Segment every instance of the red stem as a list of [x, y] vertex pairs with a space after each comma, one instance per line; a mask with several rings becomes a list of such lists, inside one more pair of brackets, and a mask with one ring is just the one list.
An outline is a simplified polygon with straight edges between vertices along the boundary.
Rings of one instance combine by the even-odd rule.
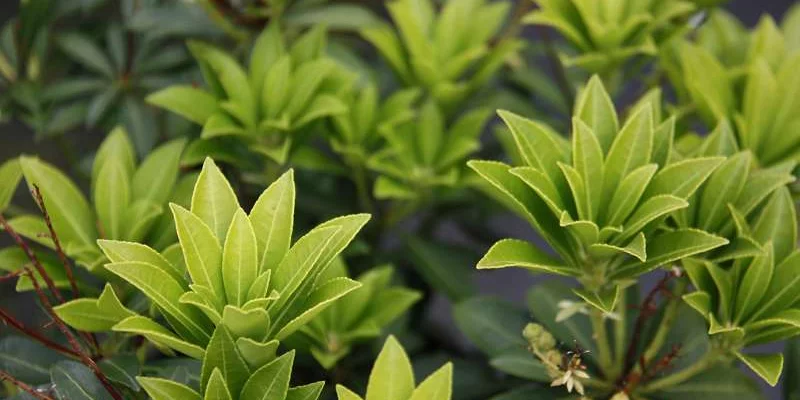
[[[64, 251], [57, 234], [52, 224], [52, 221], [46, 207], [38, 185], [33, 184], [32, 194], [42, 213], [50, 234], [50, 237], [54, 244], [56, 251], [63, 266], [73, 294], [73, 298], [81, 297], [79, 291], [74, 275], [73, 269]], [[99, 344], [93, 334], [83, 332], [79, 332], [84, 339], [93, 346], [95, 350], [99, 351]], [[64, 303], [64, 299], [60, 299], [60, 303]]]
[[44, 336], [38, 332], [27, 327], [18, 320], [1, 308], [0, 309], [0, 318], [3, 322], [27, 336], [28, 336], [45, 346], [59, 352], [76, 358], [80, 358], [80, 354], [71, 349], [57, 343]]
[[40, 400], [54, 400], [53, 398], [42, 393], [14, 377], [7, 372], [0, 369], [0, 381], [7, 381], [36, 398]]
[[[37, 184], [36, 186], [34, 183], [32, 193], [34, 198], [40, 208], [49, 231], [57, 253], [63, 265], [73, 293], [73, 297], [76, 298], [80, 296], [79, 292], [70, 263], [64, 252], [59, 239], [53, 227], [51, 219], [47, 210], [40, 191]], [[59, 300], [63, 303], [63, 299]]]

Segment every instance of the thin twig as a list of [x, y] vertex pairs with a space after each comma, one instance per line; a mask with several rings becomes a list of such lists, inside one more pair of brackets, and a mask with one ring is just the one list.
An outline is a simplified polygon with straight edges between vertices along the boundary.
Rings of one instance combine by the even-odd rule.
[[23, 382], [17, 379], [7, 372], [3, 370], [0, 370], [0, 381], [6, 381], [12, 384], [22, 390], [26, 392], [37, 399], [42, 400], [54, 400], [53, 397], [48, 396], [40, 392]]
[[[38, 185], [33, 184], [32, 194], [41, 211], [47, 227], [49, 231], [49, 236], [53, 242], [57, 253], [62, 264], [71, 287], [73, 298], [78, 298], [80, 295], [72, 266], [64, 251], [59, 238], [52, 224], [51, 216], [48, 212], [40, 190]], [[98, 352], [100, 347], [98, 342], [94, 335], [87, 332], [79, 332], [82, 337]], [[64, 299], [60, 299], [60, 303], [64, 303]]]
[[623, 374], [620, 375], [620, 380], [617, 385], [624, 386], [624, 381], [628, 379], [628, 372], [631, 372], [637, 361], [636, 354], [647, 320], [655, 314], [658, 310], [656, 302], [658, 294], [669, 290], [667, 284], [678, 275], [674, 272], [669, 272], [660, 280], [646, 296], [642, 303], [637, 318], [635, 322], [631, 340], [628, 345], [624, 362]]
[[[32, 194], [42, 213], [46, 224], [50, 233], [50, 237], [54, 244], [58, 256], [64, 267], [65, 272], [71, 287], [74, 298], [78, 298], [80, 295], [73, 271], [69, 261], [64, 252], [57, 234], [53, 227], [51, 219], [44, 202], [38, 185], [34, 184], [33, 187]], [[64, 300], [60, 299], [62, 304]]]
[[83, 351], [77, 339], [62, 320], [58, 316], [53, 310], [52, 305], [39, 284], [36, 278], [31, 273], [31, 278], [34, 288], [38, 295], [43, 306], [48, 314], [59, 329], [63, 333], [70, 345], [79, 355], [81, 362], [92, 370], [94, 374], [100, 381], [109, 394], [116, 400], [124, 400], [120, 394], [90, 356]]
[[9, 234], [17, 245], [21, 248], [31, 262], [33, 266], [45, 282], [52, 295], [62, 304], [64, 301], [63, 297], [56, 287], [52, 279], [46, 271], [30, 247], [12, 227], [8, 223], [4, 217], [0, 214], [0, 224]]
[[22, 322], [18, 320], [1, 308], [0, 309], [0, 320], [9, 326], [15, 329], [24, 335], [29, 337], [49, 348], [56, 351], [76, 358], [80, 358], [80, 354], [71, 349], [66, 347], [51, 340], [40, 333], [25, 326]]

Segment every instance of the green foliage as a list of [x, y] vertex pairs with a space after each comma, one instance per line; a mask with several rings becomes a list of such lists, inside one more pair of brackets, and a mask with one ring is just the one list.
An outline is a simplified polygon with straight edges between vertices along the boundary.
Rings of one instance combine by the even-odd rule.
[[[295, 191], [292, 170], [286, 173], [263, 192], [248, 215], [242, 209], [228, 181], [213, 161], [207, 159], [194, 187], [190, 210], [171, 203], [179, 240], [179, 254], [168, 255], [141, 244], [115, 240], [102, 240], [98, 242], [109, 261], [105, 268], [137, 288], [151, 300], [171, 329], [148, 317], [131, 313], [114, 300], [113, 292], [97, 299], [78, 299], [61, 305], [58, 312], [71, 326], [87, 331], [111, 330], [144, 336], [167, 354], [176, 351], [195, 358], [207, 357], [213, 332], [228, 336], [251, 368], [261, 367], [274, 358], [278, 342], [300, 329], [332, 303], [362, 285], [345, 277], [328, 276], [325, 272], [331, 262], [348, 244], [370, 217], [363, 214], [340, 217], [319, 225], [290, 246], [292, 235]], [[104, 320], [99, 323], [78, 316], [81, 307], [91, 307], [95, 317]]]
[[480, 146], [479, 137], [482, 127], [490, 114], [486, 110], [478, 109], [465, 114], [447, 127], [446, 117], [438, 106], [432, 102], [426, 102], [413, 123], [409, 123], [387, 128], [384, 134], [388, 145], [374, 154], [368, 161], [367, 166], [381, 174], [376, 181], [374, 191], [375, 198], [414, 199], [424, 196], [437, 186], [454, 186], [458, 184], [463, 172], [463, 161]]
[[713, 126], [721, 119], [731, 120], [736, 131], [736, 140], [740, 148], [750, 150], [760, 166], [780, 165], [786, 162], [795, 162], [800, 141], [795, 134], [798, 118], [793, 111], [797, 108], [795, 95], [800, 84], [793, 72], [800, 64], [800, 57], [794, 52], [797, 48], [787, 38], [796, 22], [788, 18], [782, 30], [769, 16], [763, 17], [756, 28], [749, 34], [721, 13], [715, 30], [707, 33], [699, 44], [683, 43], [678, 51], [680, 72], [672, 72], [677, 87], [682, 89], [698, 110], [699, 115], [707, 126]]
[[689, 1], [646, 1], [628, 0], [616, 2], [589, 2], [573, 0], [535, 0], [540, 8], [526, 16], [525, 22], [549, 26], [559, 31], [576, 50], [577, 55], [562, 55], [564, 66], [575, 66], [591, 72], [606, 75], [612, 72], [622, 64], [635, 56], [653, 56], [657, 54], [661, 45], [682, 30], [685, 19], [696, 7]]
[[[108, 276], [101, 266], [106, 260], [96, 242], [97, 238], [147, 243], [158, 249], [164, 249], [177, 239], [171, 223], [164, 214], [168, 200], [182, 203], [183, 196], [182, 189], [192, 183], [194, 176], [190, 175], [181, 176], [179, 169], [179, 160], [184, 147], [184, 140], [178, 139], [158, 147], [137, 165], [135, 152], [126, 132], [121, 128], [116, 128], [110, 133], [96, 154], [91, 175], [91, 203], [81, 192], [77, 185], [55, 167], [35, 157], [21, 156], [17, 162], [29, 189], [38, 188], [56, 234], [65, 253], [90, 271], [101, 276]], [[20, 215], [9, 220], [9, 224], [18, 232], [29, 239], [51, 249], [55, 247], [43, 217], [32, 215]], [[18, 182], [12, 179], [3, 183], [5, 193], [12, 193]]]
[[[349, 354], [354, 344], [379, 337], [384, 329], [421, 298], [418, 292], [401, 287], [390, 285], [395, 270], [389, 265], [374, 268], [359, 276], [357, 280], [361, 285], [358, 290], [334, 303], [299, 330], [297, 339], [305, 341], [312, 356], [326, 369], [330, 369], [342, 358]], [[342, 278], [348, 276], [344, 264], [335, 262], [324, 274], [333, 277]]]
[[434, 399], [451, 400], [453, 367], [449, 362], [430, 375], [418, 385], [416, 385], [411, 363], [405, 350], [399, 342], [391, 335], [387, 340], [377, 358], [370, 374], [365, 398], [363, 398], [341, 385], [337, 385], [336, 390], [339, 400], [413, 400]]
[[726, 244], [728, 240], [697, 229], [662, 230], [659, 225], [672, 213], [690, 206], [687, 200], [723, 161], [722, 157], [700, 157], [671, 162], [671, 144], [675, 121], [655, 122], [653, 104], [646, 102], [635, 108], [620, 129], [616, 111], [600, 80], [594, 77], [583, 91], [575, 110], [571, 145], [547, 126], [504, 111], [499, 114], [510, 129], [525, 165], [517, 167], [491, 161], [472, 161], [469, 166], [491, 184], [493, 190], [507, 199], [515, 211], [526, 218], [548, 242], [560, 258], [555, 258], [530, 243], [513, 239], [503, 240], [495, 244], [478, 264], [478, 268], [498, 268], [518, 265], [529, 270], [578, 277], [588, 289], [575, 291], [586, 302], [607, 313], [614, 309], [623, 279], [636, 277], [661, 265]]
[[[709, 399], [764, 398], [758, 379], [775, 386], [783, 375], [784, 399], [796, 399], [800, 327], [799, 254], [797, 244], [798, 65], [800, 57], [800, 5], [787, 10], [780, 23], [766, 15], [751, 30], [716, 0], [397, 0], [370, 2], [319, 0], [26, 0], [0, 30], [0, 120], [31, 131], [39, 157], [13, 153], [29, 142], [12, 140], [0, 165], [0, 223], [15, 245], [0, 249], [0, 397], [18, 400], [42, 399], [347, 400]], [[82, 128], [109, 134], [100, 137], [64, 135]], [[23, 178], [32, 198], [18, 189]]]
[[[351, 84], [352, 78], [340, 66], [325, 56], [326, 30], [320, 27], [313, 28], [287, 46], [279, 25], [275, 23], [266, 28], [255, 42], [246, 71], [232, 55], [205, 43], [191, 42], [189, 46], [203, 73], [208, 90], [187, 86], [173, 86], [152, 94], [147, 98], [150, 103], [176, 113], [193, 122], [204, 126], [200, 137], [205, 141], [212, 141], [216, 138], [232, 135], [248, 142], [252, 150], [282, 164], [287, 162], [295, 137], [300, 129], [321, 118], [345, 113], [348, 109], [337, 96]], [[196, 142], [192, 146], [202, 146]]]
[[316, 400], [322, 392], [323, 382], [301, 386], [289, 387], [295, 352], [289, 352], [261, 365], [252, 365], [247, 362], [248, 355], [235, 343], [233, 334], [223, 324], [216, 328], [203, 358], [201, 383], [199, 392], [184, 384], [163, 378], [139, 376], [137, 381], [154, 400], [186, 399], [233, 400], [267, 399], [272, 400], [290, 400], [301, 399]]
[[519, 41], [499, 35], [509, 9], [509, 3], [504, 1], [490, 2], [483, 0], [449, 1], [438, 12], [431, 0], [392, 0], [386, 5], [395, 27], [386, 24], [361, 30], [361, 35], [376, 48], [389, 65], [403, 86], [424, 88], [435, 101], [446, 110], [452, 110], [467, 96], [481, 88], [503, 64], [504, 59], [517, 50], [521, 45]]

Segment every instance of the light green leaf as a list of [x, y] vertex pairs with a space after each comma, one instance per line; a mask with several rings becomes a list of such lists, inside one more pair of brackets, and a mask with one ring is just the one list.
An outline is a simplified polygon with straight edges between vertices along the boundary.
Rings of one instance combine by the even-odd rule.
[[655, 268], [686, 257], [708, 251], [728, 243], [727, 239], [694, 229], [680, 229], [657, 235], [647, 242], [647, 261], [643, 263], [636, 263], [626, 264], [611, 272], [610, 279], [621, 279], [638, 276]]
[[54, 228], [63, 244], [73, 243], [93, 246], [97, 236], [94, 216], [86, 200], [77, 187], [62, 173], [48, 164], [32, 157], [22, 156], [20, 160], [20, 165], [30, 190], [35, 185], [39, 187], [43, 200], [51, 219]]
[[233, 338], [227, 328], [223, 326], [218, 326], [215, 330], [213, 335], [206, 349], [205, 355], [203, 359], [201, 375], [201, 386], [205, 386], [212, 377], [212, 372], [219, 370], [224, 381], [233, 393], [240, 393], [248, 378], [250, 377], [251, 371], [239, 352]]
[[258, 245], [258, 252], [259, 272], [275, 269], [289, 250], [293, 228], [293, 222], [295, 202], [295, 190], [293, 170], [289, 170], [274, 182], [261, 194], [251, 210], [249, 217], [255, 233]]
[[135, 315], [134, 313], [122, 305], [111, 286], [107, 283], [99, 299], [85, 298], [75, 299], [54, 307], [56, 314], [70, 326], [81, 331], [92, 332], [99, 332], [111, 330], [113, 326], [128, 317]]
[[597, 133], [593, 132], [590, 127], [575, 117], [573, 120], [573, 161], [574, 167], [578, 172], [582, 178], [586, 196], [585, 203], [586, 215], [581, 215], [581, 219], [592, 221], [597, 217], [603, 196], [604, 165], [603, 150], [598, 139]]
[[741, 280], [736, 297], [736, 322], [747, 321], [748, 318], [761, 302], [764, 295], [767, 291], [774, 272], [774, 256], [771, 242], [768, 242], [764, 247], [761, 254], [753, 258], [747, 267]]
[[191, 201], [191, 212], [202, 220], [211, 230], [221, 245], [234, 215], [239, 206], [237, 198], [230, 184], [221, 171], [211, 158], [206, 158], [194, 189]]
[[736, 356], [750, 368], [770, 385], [774, 387], [778, 383], [783, 367], [783, 355], [779, 353], [775, 354], [744, 354], [737, 351]]
[[631, 171], [618, 185], [609, 204], [605, 219], [607, 226], [616, 226], [621, 225], [635, 208], [642, 196], [650, 181], [658, 168], [657, 164], [649, 164]]
[[151, 104], [168, 110], [198, 124], [204, 124], [218, 109], [217, 100], [214, 96], [203, 90], [191, 86], [173, 85], [147, 96], [146, 101]]
[[624, 243], [640, 232], [650, 223], [661, 217], [689, 206], [688, 202], [682, 198], [671, 195], [656, 195], [643, 202], [634, 212], [623, 225], [623, 233], [613, 240], [615, 244], [620, 244]]
[[452, 363], [448, 363], [429, 376], [414, 390], [409, 400], [426, 400], [431, 399], [450, 400], [452, 395], [453, 366]]
[[186, 400], [200, 400], [201, 398], [199, 394], [187, 386], [170, 380], [160, 378], [140, 376], [136, 378], [139, 383], [153, 400], [173, 400], [177, 399]]
[[169, 348], [198, 359], [202, 358], [205, 350], [201, 347], [183, 340], [179, 338], [161, 325], [146, 317], [136, 315], [127, 318], [121, 321], [112, 327], [112, 330], [116, 332], [124, 332], [143, 336], [152, 342]]
[[154, 204], [160, 205], [166, 203], [173, 191], [178, 178], [180, 162], [180, 158], [186, 143], [185, 139], [176, 139], [154, 149], [143, 161], [133, 176], [133, 199], [138, 200], [146, 200]]
[[414, 377], [410, 361], [405, 351], [398, 341], [393, 336], [389, 336], [384, 345], [375, 362], [368, 381], [366, 400], [408, 400], [414, 390], [415, 384]]
[[124, 224], [125, 216], [131, 197], [130, 176], [118, 159], [111, 159], [100, 168], [94, 187], [94, 203], [100, 225], [106, 238], [115, 239], [121, 239], [125, 228]]
[[628, 119], [611, 146], [603, 166], [603, 201], [608, 205], [611, 200], [612, 196], [619, 186], [621, 182], [628, 174], [650, 162], [653, 145], [653, 121], [652, 108], [648, 106], [640, 109]]
[[752, 319], [756, 321], [759, 317], [772, 315], [782, 310], [788, 309], [800, 299], [800, 294], [796, 289], [797, 285], [800, 284], [800, 251], [795, 250], [775, 267], [775, 271], [772, 278], [762, 304], [759, 304], [758, 309]]
[[167, 272], [156, 266], [143, 262], [126, 261], [117, 263], [106, 264], [106, 269], [126, 280], [146, 295], [166, 314], [174, 319], [179, 326], [172, 326], [190, 340], [195, 343], [205, 344], [209, 338], [209, 322], [204, 315], [192, 307], [181, 304], [179, 300], [184, 291], [180, 283], [170, 276]]
[[10, 204], [12, 197], [15, 192], [22, 177], [22, 171], [18, 159], [9, 159], [0, 165], [0, 212], [4, 211], [6, 207]]
[[613, 103], [600, 78], [595, 75], [589, 81], [586, 87], [582, 90], [576, 103], [575, 114], [579, 119], [588, 125], [595, 134], [604, 154], [608, 151], [619, 129], [617, 115]]
[[254, 372], [249, 378], [241, 391], [240, 400], [285, 400], [288, 391], [294, 357], [294, 350], [278, 358]]
[[295, 387], [289, 389], [285, 400], [317, 400], [321, 394], [325, 384], [324, 382], [317, 382], [311, 384]]
[[567, 275], [578, 276], [580, 272], [571, 267], [564, 265], [537, 247], [525, 241], [513, 239], [505, 239], [496, 243], [489, 249], [484, 257], [477, 264], [477, 269], [491, 269], [507, 267], [520, 267], [539, 272], [547, 272], [562, 275]]
[[692, 195], [697, 189], [725, 159], [724, 157], [709, 157], [703, 158], [686, 159], [669, 165], [657, 172], [651, 181], [643, 197], [646, 198], [661, 194], [669, 194], [685, 199]]
[[[307, 323], [315, 316], [321, 312], [333, 302], [352, 291], [361, 287], [361, 283], [350, 279], [342, 277], [332, 279], [320, 285], [309, 293], [302, 306], [298, 307], [301, 313], [281, 327], [284, 320], [275, 318], [275, 327], [280, 329], [275, 335], [275, 339], [282, 340]], [[293, 316], [298, 314], [293, 313]]]
[[772, 194], [770, 198], [761, 211], [754, 223], [752, 228], [753, 238], [760, 243], [772, 242], [775, 252], [775, 260], [779, 262], [787, 257], [796, 248], [797, 242], [797, 219], [794, 202], [788, 188], [782, 188]]
[[233, 398], [227, 384], [226, 379], [219, 368], [215, 368], [211, 374], [204, 391], [204, 400], [233, 400]]
[[177, 232], [180, 242], [188, 272], [194, 283], [207, 287], [212, 290], [216, 298], [222, 300], [226, 299], [221, 269], [222, 255], [222, 249], [218, 240], [208, 226], [194, 214], [173, 203], [171, 207]]
[[703, 195], [697, 211], [698, 219], [696, 226], [701, 229], [710, 230], [718, 225], [726, 219], [727, 211], [726, 202], [738, 198], [744, 187], [752, 161], [751, 152], [741, 152], [729, 158], [719, 166], [709, 178], [703, 190]]
[[171, 263], [159, 253], [147, 246], [139, 243], [99, 239], [97, 243], [111, 263], [126, 262], [138, 262], [147, 263], [152, 265], [171, 275], [174, 280], [183, 284], [185, 280], [184, 276], [185, 272]]
[[573, 292], [589, 304], [607, 314], [614, 312], [616, 306], [619, 298], [620, 290], [620, 286], [613, 286], [613, 287], [602, 289], [601, 291], [595, 292], [580, 288], [578, 289], [573, 289]]
[[238, 338], [236, 341], [236, 345], [239, 352], [251, 368], [251, 370], [256, 370], [267, 364], [275, 359], [276, 353], [279, 343], [277, 340], [273, 340], [266, 342], [258, 342], [249, 338]]
[[345, 387], [341, 385], [336, 385], [337, 400], [364, 400], [355, 393]]
[[258, 268], [257, 245], [255, 233], [245, 212], [240, 207], [234, 215], [225, 242], [222, 259], [222, 276], [228, 304], [239, 306], [243, 305], [248, 299], [248, 294], [250, 287], [258, 276]]

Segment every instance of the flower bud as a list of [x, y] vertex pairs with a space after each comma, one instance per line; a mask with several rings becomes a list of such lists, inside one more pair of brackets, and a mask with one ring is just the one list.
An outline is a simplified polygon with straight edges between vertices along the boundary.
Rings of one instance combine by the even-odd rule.
[[541, 325], [534, 323], [528, 323], [523, 330], [522, 335], [530, 344], [534, 344], [539, 337], [544, 331], [544, 329]]

